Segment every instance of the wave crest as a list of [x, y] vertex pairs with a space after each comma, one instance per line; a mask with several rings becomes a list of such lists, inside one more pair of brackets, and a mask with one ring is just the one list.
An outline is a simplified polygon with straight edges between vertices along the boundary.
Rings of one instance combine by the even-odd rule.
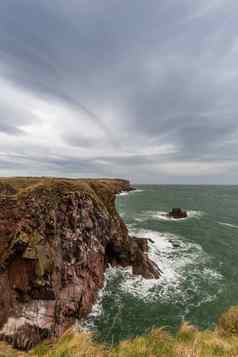
[[218, 222], [218, 224], [232, 228], [234, 228], [238, 229], [238, 226], [233, 224], [222, 222]]

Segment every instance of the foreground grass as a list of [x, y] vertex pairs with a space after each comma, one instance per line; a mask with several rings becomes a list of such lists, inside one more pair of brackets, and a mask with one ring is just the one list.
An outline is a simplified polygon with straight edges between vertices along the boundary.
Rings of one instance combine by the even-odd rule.
[[218, 356], [231, 357], [238, 357], [238, 307], [234, 307], [222, 315], [218, 322], [217, 327], [213, 330], [200, 331], [195, 327], [187, 323], [183, 323], [175, 336], [173, 336], [164, 329], [153, 329], [150, 334], [122, 342], [118, 346], [111, 348], [95, 343], [89, 333], [78, 333], [69, 331], [57, 341], [44, 342], [28, 353], [21, 353], [14, 350], [4, 344], [0, 344], [0, 357], [57, 357], [158, 357], [214, 357]]

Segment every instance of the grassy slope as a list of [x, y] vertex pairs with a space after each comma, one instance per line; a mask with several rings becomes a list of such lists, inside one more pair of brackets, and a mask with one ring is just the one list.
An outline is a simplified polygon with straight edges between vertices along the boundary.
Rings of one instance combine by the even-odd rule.
[[107, 187], [115, 189], [118, 187], [125, 185], [125, 186], [129, 186], [129, 181], [121, 179], [100, 178], [96, 179], [84, 178], [77, 179], [67, 178], [45, 177], [0, 177], [0, 186], [6, 184], [4, 185], [9, 185], [15, 188], [19, 192], [20, 192], [26, 189], [30, 189], [35, 187], [39, 185], [51, 185], [57, 183], [63, 183], [71, 185], [80, 189], [87, 189], [88, 185], [95, 184], [100, 184], [107, 185]]
[[218, 356], [231, 357], [238, 357], [238, 306], [223, 314], [218, 323], [217, 327], [213, 330], [200, 331], [187, 323], [183, 323], [175, 337], [171, 335], [163, 329], [155, 329], [148, 335], [125, 341], [113, 348], [107, 347], [94, 342], [91, 335], [86, 333], [80, 333], [69, 331], [57, 341], [49, 341], [43, 343], [27, 354], [15, 351], [5, 344], [0, 344], [0, 357], [28, 357], [77, 357], [154, 357], [214, 357]]
[[90, 196], [96, 206], [107, 210], [109, 214], [114, 215], [116, 214], [114, 202], [115, 195], [123, 190], [129, 189], [130, 185], [129, 181], [121, 179], [74, 179], [66, 178], [44, 177], [0, 177], [0, 199], [5, 198], [9, 199], [12, 198], [19, 202], [33, 192], [44, 190], [51, 191], [57, 189], [61, 194], [65, 192], [73, 192], [78, 191], [83, 192]]

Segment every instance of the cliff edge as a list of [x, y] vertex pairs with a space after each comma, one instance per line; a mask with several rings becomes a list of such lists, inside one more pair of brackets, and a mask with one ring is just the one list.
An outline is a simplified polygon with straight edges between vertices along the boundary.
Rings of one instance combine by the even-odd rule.
[[28, 350], [45, 338], [62, 335], [66, 329], [79, 319], [87, 316], [95, 302], [98, 289], [103, 288], [105, 268], [110, 264], [114, 266], [131, 266], [134, 274], [140, 274], [146, 278], [159, 278], [159, 270], [153, 262], [148, 258], [148, 244], [146, 239], [137, 239], [129, 236], [126, 226], [117, 212], [115, 206], [116, 194], [124, 191], [128, 191], [132, 189], [128, 181], [113, 179], [80, 179], [32, 178], [1, 178], [0, 183], [0, 327], [0, 340], [6, 341], [19, 349]]

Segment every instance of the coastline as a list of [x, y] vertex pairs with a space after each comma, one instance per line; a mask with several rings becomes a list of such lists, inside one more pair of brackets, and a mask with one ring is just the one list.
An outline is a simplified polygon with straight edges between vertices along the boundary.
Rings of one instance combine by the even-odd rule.
[[115, 203], [116, 195], [121, 192], [133, 190], [128, 181], [118, 179], [88, 179], [78, 180], [51, 178], [7, 178], [0, 180], [0, 203], [2, 208], [0, 214], [0, 286], [3, 293], [0, 297], [0, 302], [3, 308], [0, 312], [0, 339], [6, 341], [19, 349], [28, 350], [47, 337], [60, 337], [68, 327], [73, 325], [78, 319], [86, 317], [91, 310], [96, 300], [97, 291], [103, 286], [105, 269], [108, 265], [125, 267], [132, 266], [133, 274], [141, 275], [145, 278], [160, 278], [159, 268], [149, 259], [147, 239], [139, 239], [129, 236], [127, 228], [116, 210]]

